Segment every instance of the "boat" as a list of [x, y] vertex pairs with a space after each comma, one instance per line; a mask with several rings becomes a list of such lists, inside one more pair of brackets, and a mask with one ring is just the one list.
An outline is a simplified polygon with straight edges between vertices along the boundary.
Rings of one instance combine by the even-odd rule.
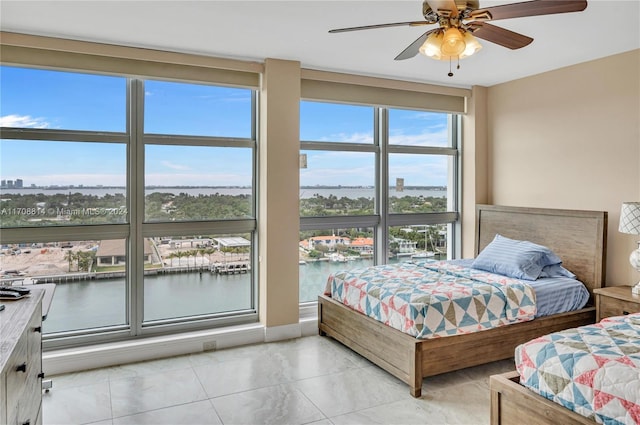
[[334, 253], [330, 255], [330, 261], [335, 262], [347, 262], [347, 260], [345, 256], [341, 254]]
[[420, 252], [412, 255], [411, 258], [414, 259], [421, 259], [435, 257], [435, 252], [429, 251], [425, 252]]

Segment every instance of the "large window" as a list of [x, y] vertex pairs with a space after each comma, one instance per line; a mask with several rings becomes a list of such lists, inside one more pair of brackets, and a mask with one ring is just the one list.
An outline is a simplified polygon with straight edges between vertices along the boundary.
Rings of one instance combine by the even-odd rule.
[[255, 237], [256, 89], [208, 84], [144, 79], [119, 76], [2, 66], [0, 196], [1, 282], [59, 282], [44, 329], [45, 342], [51, 347], [102, 340], [256, 320]]
[[[301, 219], [300, 246], [300, 302], [314, 301], [324, 288], [323, 283], [330, 272], [347, 268], [428, 258], [451, 259], [453, 250], [453, 224], [457, 221], [457, 200], [458, 116], [451, 114], [408, 109], [396, 109], [313, 101], [301, 101], [300, 211]], [[320, 276], [313, 270], [321, 270]]]
[[[18, 140], [0, 139], [0, 175], [2, 179], [0, 190], [2, 197], [0, 215], [2, 228], [40, 226], [67, 226], [93, 224], [128, 223], [126, 180], [126, 143], [87, 142], [82, 140], [70, 141], [32, 140]], [[75, 135], [70, 133], [68, 138], [73, 140]]]

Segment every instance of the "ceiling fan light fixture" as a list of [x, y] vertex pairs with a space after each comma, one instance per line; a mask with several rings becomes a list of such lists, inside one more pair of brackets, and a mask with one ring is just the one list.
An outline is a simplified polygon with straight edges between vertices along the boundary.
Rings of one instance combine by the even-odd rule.
[[424, 55], [433, 59], [439, 60], [442, 58], [441, 45], [442, 45], [443, 31], [435, 31], [429, 35], [425, 41], [419, 49], [419, 52]]
[[460, 59], [465, 58], [470, 56], [482, 49], [482, 46], [473, 35], [468, 31], [464, 32], [465, 49], [460, 55]]
[[443, 36], [441, 50], [443, 55], [449, 57], [458, 57], [465, 51], [466, 45], [464, 38], [459, 29], [454, 27], [450, 27], [445, 31]]

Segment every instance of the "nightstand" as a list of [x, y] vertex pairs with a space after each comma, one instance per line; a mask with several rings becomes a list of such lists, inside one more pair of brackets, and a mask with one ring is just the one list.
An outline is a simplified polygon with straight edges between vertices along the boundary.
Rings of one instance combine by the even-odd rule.
[[597, 315], [596, 320], [599, 321], [603, 318], [607, 317], [624, 315], [632, 313], [640, 312], [640, 296], [632, 294], [630, 286], [613, 286], [615, 287], [595, 288], [594, 292], [596, 299], [596, 307]]

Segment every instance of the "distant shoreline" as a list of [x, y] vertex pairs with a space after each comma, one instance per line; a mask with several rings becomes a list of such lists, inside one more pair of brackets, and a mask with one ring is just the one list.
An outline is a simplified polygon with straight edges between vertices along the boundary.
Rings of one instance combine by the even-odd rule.
[[[125, 190], [126, 186], [109, 186], [105, 185], [93, 186], [76, 185], [66, 186], [51, 185], [49, 186], [31, 186], [15, 187], [1, 186], [0, 190], [84, 190], [107, 189], [114, 189]], [[150, 185], [145, 187], [145, 190], [150, 189], [251, 189], [251, 186], [205, 186], [201, 185], [191, 186], [178, 185], [174, 186], [164, 186]], [[358, 189], [371, 190], [376, 188], [373, 186], [352, 186], [340, 185], [336, 186], [326, 185], [315, 185], [313, 186], [300, 186], [300, 189]], [[411, 186], [405, 185], [403, 190], [423, 190], [444, 191], [448, 190], [446, 186]], [[388, 187], [395, 189], [396, 185]]]

